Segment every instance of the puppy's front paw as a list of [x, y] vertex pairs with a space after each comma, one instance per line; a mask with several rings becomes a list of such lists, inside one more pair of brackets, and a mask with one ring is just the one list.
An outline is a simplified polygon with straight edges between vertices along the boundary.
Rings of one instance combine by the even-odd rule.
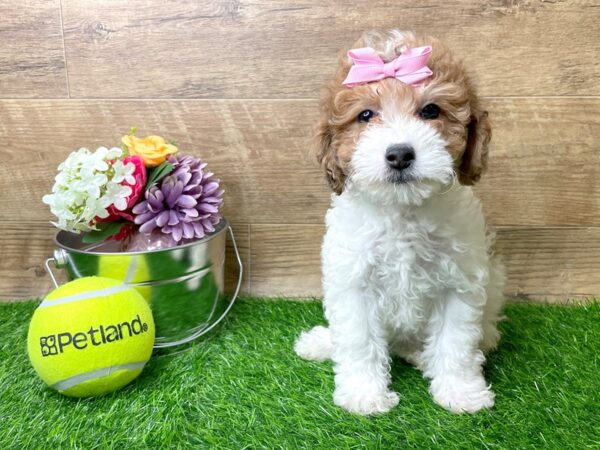
[[354, 391], [350, 391], [338, 388], [335, 389], [334, 396], [334, 403], [338, 406], [350, 412], [366, 416], [384, 413], [389, 411], [399, 403], [399, 397], [397, 393], [387, 390], [379, 391], [359, 388]]
[[495, 395], [486, 384], [485, 379], [480, 374], [479, 376], [467, 377], [463, 378], [457, 377], [439, 377], [433, 380], [430, 388], [434, 401], [451, 412], [456, 413], [473, 413], [485, 408], [490, 408], [494, 406]]

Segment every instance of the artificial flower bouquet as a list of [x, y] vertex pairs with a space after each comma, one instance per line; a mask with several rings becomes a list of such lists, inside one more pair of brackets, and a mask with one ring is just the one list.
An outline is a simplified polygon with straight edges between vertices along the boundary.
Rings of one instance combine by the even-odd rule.
[[133, 128], [130, 133], [121, 138], [122, 146], [110, 148], [102, 147], [93, 152], [85, 148], [72, 152], [66, 160], [59, 165], [52, 193], [43, 197], [43, 202], [48, 204], [57, 221], [52, 223], [60, 229], [76, 233], [84, 233], [82, 241], [89, 244], [113, 240], [120, 241], [122, 251], [139, 251], [171, 247], [198, 239], [214, 231], [221, 218], [219, 211], [223, 201], [223, 191], [220, 187], [220, 181], [206, 168], [207, 164], [194, 156], [179, 154], [175, 144], [167, 142], [160, 136], [137, 137]]

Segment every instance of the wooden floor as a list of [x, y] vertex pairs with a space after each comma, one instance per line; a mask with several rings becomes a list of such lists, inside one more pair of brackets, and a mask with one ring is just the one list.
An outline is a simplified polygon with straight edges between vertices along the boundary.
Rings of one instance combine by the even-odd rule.
[[245, 265], [244, 292], [263, 295], [320, 295], [319, 248], [329, 194], [307, 152], [320, 89], [335, 68], [335, 54], [367, 29], [396, 27], [435, 35], [446, 40], [477, 74], [495, 127], [489, 172], [478, 188], [489, 221], [498, 231], [498, 246], [507, 264], [509, 279], [506, 294], [557, 301], [600, 294], [600, 26], [600, 5], [591, 1], [408, 1], [386, 2], [256, 1], [28, 0], [20, 2], [0, 1], [0, 156], [0, 299], [8, 300], [43, 295], [50, 285], [42, 263], [53, 251], [50, 215], [40, 198], [50, 190], [57, 164], [76, 148], [118, 144], [119, 136], [135, 125], [143, 133], [162, 134], [176, 141], [182, 150], [203, 157], [223, 180], [226, 190], [225, 215], [233, 222]]

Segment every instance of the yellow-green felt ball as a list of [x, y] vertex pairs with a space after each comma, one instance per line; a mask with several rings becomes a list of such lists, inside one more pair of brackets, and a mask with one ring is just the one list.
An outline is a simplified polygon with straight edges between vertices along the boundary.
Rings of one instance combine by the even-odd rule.
[[151, 297], [151, 288], [148, 286], [134, 286], [138, 283], [146, 282], [151, 280], [149, 269], [144, 255], [131, 255], [123, 256], [116, 254], [114, 255], [106, 255], [99, 258], [98, 276], [116, 279], [133, 285], [138, 292], [150, 303]]
[[56, 390], [66, 395], [80, 397], [101, 395], [122, 387], [138, 376], [151, 355], [154, 343], [155, 331], [153, 317], [147, 301], [134, 289], [117, 280], [100, 277], [83, 277], [67, 283], [49, 293], [35, 311], [30, 324], [28, 336], [28, 353], [34, 368], [43, 381]]

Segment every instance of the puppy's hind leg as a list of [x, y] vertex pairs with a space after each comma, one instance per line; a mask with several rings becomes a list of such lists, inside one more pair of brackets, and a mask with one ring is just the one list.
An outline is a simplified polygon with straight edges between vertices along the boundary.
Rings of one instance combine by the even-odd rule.
[[316, 326], [309, 331], [302, 332], [294, 344], [294, 349], [297, 355], [304, 359], [314, 361], [323, 361], [331, 359], [333, 348], [330, 331], [328, 328], [321, 326]]
[[502, 311], [505, 301], [503, 291], [506, 279], [504, 266], [499, 255], [493, 255], [490, 261], [490, 277], [488, 285], [486, 286], [487, 300], [484, 308], [482, 321], [483, 329], [483, 335], [480, 347], [485, 352], [495, 349], [500, 338], [500, 333], [497, 328], [497, 323], [503, 318]]

